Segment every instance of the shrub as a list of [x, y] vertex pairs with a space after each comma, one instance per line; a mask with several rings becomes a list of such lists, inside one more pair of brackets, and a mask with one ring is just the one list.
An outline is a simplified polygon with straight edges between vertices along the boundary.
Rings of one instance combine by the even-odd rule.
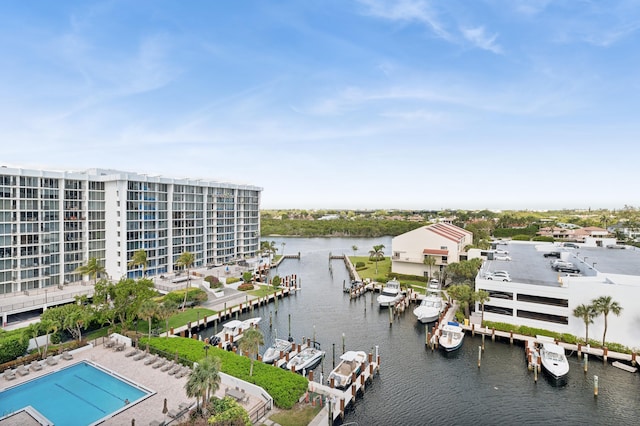
[[281, 283], [281, 279], [280, 276], [277, 275], [273, 277], [272, 281], [272, 285], [274, 288], [278, 288], [279, 287]]
[[[221, 371], [230, 375], [262, 387], [274, 398], [275, 405], [279, 408], [288, 409], [292, 408], [306, 391], [308, 386], [307, 378], [295, 373], [258, 362], [254, 364], [253, 376], [249, 376], [251, 360], [247, 357], [235, 354], [216, 347], [211, 347], [207, 356], [214, 357], [221, 358]], [[184, 338], [173, 338], [169, 339], [158, 337], [153, 337], [149, 339], [151, 347], [168, 354], [179, 353], [180, 357], [187, 359], [192, 362], [196, 362], [204, 357], [203, 346], [202, 342], [194, 339]], [[142, 339], [143, 343], [148, 339]]]
[[0, 337], [0, 364], [13, 360], [25, 354], [28, 346], [28, 339], [21, 329], [19, 333], [3, 333]]
[[239, 285], [237, 289], [240, 291], [245, 291], [252, 290], [254, 289], [254, 285], [251, 283], [245, 283], [240, 285]]
[[[195, 302], [199, 303], [207, 300], [207, 295], [204, 290], [197, 288], [193, 287], [187, 289], [187, 302]], [[164, 301], [169, 301], [174, 302], [177, 306], [184, 302], [184, 295], [185, 289], [179, 289], [171, 292], [164, 296]]]
[[360, 261], [356, 262], [356, 266], [355, 264], [356, 269], [361, 268], [365, 268], [366, 266], [365, 262]]
[[232, 284], [241, 281], [240, 278], [236, 277], [231, 277], [226, 279], [226, 284]]
[[248, 271], [247, 271], [243, 273], [242, 278], [245, 283], [251, 282], [253, 280], [253, 276], [252, 272]]
[[220, 288], [223, 286], [219, 279], [217, 277], [209, 275], [210, 276], [205, 277], [204, 280], [209, 283], [209, 287], [213, 289]]
[[554, 242], [555, 240], [553, 237], [549, 236], [536, 236], [532, 238], [532, 241], [549, 242]]
[[532, 237], [528, 235], [520, 234], [512, 237], [512, 240], [519, 241], [530, 241]]

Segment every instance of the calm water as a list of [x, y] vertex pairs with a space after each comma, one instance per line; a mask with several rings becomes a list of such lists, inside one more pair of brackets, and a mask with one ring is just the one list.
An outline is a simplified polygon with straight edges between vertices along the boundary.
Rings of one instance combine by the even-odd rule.
[[[315, 370], [316, 377], [323, 371], [325, 378], [333, 367], [333, 346], [337, 357], [342, 353], [343, 332], [346, 350], [374, 351], [377, 345], [381, 358], [381, 372], [348, 412], [344, 422], [356, 422], [360, 425], [491, 424], [550, 424], [555, 421], [564, 424], [639, 424], [640, 406], [640, 377], [597, 362], [590, 362], [588, 375], [584, 374], [577, 358], [570, 357], [571, 371], [566, 387], [555, 387], [541, 375], [536, 385], [525, 364], [523, 346], [486, 340], [481, 369], [477, 368], [477, 354], [481, 339], [466, 335], [462, 349], [448, 356], [438, 351], [433, 352], [425, 347], [425, 331], [409, 310], [390, 327], [388, 313], [371, 303], [371, 294], [354, 301], [342, 292], [342, 283], [349, 278], [341, 260], [332, 261], [332, 274], [329, 269], [328, 253], [353, 255], [352, 245], [358, 246], [358, 255], [365, 255], [375, 244], [385, 244], [387, 255], [391, 248], [391, 238], [357, 239], [342, 238], [326, 239], [271, 238], [281, 250], [280, 242], [285, 242], [284, 254], [301, 252], [301, 260], [286, 260], [279, 268], [278, 275], [297, 274], [302, 280], [302, 292], [279, 302], [277, 315], [274, 305], [261, 309], [262, 327], [267, 344], [274, 336], [287, 337], [290, 317], [291, 334], [298, 343], [302, 337], [316, 337], [327, 354], [323, 364]], [[593, 375], [599, 375], [599, 397], [593, 397]], [[273, 327], [269, 329], [269, 312], [273, 313]]]

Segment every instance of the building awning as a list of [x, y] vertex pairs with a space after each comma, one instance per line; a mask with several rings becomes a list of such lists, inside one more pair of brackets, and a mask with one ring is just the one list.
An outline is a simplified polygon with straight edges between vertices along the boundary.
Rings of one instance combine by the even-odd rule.
[[428, 249], [423, 249], [423, 254], [427, 255], [446, 256], [448, 255], [448, 250]]

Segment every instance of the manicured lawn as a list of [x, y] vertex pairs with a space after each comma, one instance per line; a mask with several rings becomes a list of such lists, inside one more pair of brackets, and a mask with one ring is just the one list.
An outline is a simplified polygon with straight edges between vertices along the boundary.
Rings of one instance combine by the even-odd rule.
[[[180, 311], [169, 319], [169, 327], [173, 327], [175, 328], [186, 324], [191, 321], [194, 322], [207, 316], [211, 317], [217, 314], [217, 311], [212, 310], [200, 307], [195, 307], [193, 308], [187, 308], [184, 312]], [[163, 320], [159, 325], [164, 332], [165, 325]]]
[[314, 406], [308, 405], [297, 405], [289, 410], [284, 410], [270, 416], [269, 419], [277, 423], [282, 426], [305, 426], [309, 424], [322, 409], [319, 405]]
[[249, 294], [253, 296], [260, 297], [264, 297], [268, 295], [272, 294], [277, 291], [272, 286], [266, 285], [258, 285], [256, 289], [246, 292]]
[[368, 256], [363, 257], [361, 256], [350, 256], [349, 258], [354, 266], [355, 266], [357, 262], [365, 262], [366, 268], [357, 270], [358, 274], [363, 280], [368, 278], [375, 281], [386, 283], [391, 272], [391, 261], [390, 257], [385, 257], [385, 259], [377, 261], [377, 269], [378, 273], [376, 275], [376, 262], [369, 260]]

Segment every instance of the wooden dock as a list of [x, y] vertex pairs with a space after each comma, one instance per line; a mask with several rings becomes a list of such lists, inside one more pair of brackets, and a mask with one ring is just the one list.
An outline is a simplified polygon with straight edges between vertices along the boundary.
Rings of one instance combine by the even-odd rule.
[[313, 381], [313, 370], [309, 375], [309, 386], [306, 398], [310, 398], [312, 403], [325, 401], [328, 411], [323, 410], [311, 424], [327, 424], [327, 421], [322, 421], [323, 418], [327, 420], [331, 418], [331, 425], [339, 417], [344, 420], [345, 411], [348, 406], [355, 401], [358, 394], [364, 395], [367, 384], [371, 382], [380, 369], [380, 356], [378, 355], [374, 361], [373, 354], [369, 353], [367, 365], [362, 370], [359, 375], [353, 375], [351, 385], [347, 388], [343, 390], [321, 383]]

